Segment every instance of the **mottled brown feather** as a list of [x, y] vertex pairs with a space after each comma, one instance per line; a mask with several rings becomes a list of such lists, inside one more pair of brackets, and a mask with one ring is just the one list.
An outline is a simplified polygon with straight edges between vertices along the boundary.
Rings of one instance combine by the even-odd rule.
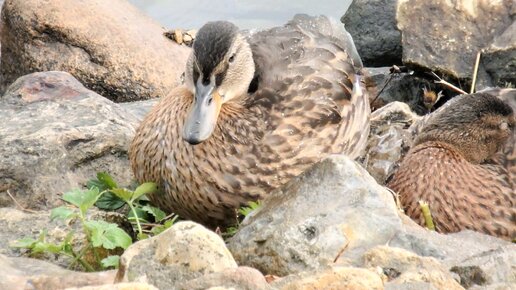
[[[424, 226], [425, 222], [418, 202], [422, 200], [428, 202], [438, 231], [446, 233], [469, 229], [500, 237], [509, 240], [516, 238], [516, 194], [514, 168], [514, 129], [504, 137], [487, 139], [489, 129], [482, 122], [468, 123], [460, 121], [466, 119], [465, 115], [480, 119], [477, 114], [484, 109], [470, 104], [471, 98], [490, 98], [481, 94], [467, 96], [460, 96], [424, 120], [424, 124], [418, 129], [419, 133], [414, 146], [403, 160], [388, 186], [399, 194], [401, 203], [407, 215]], [[497, 162], [493, 162], [493, 158], [484, 158], [479, 163], [475, 160], [476, 156], [486, 156], [484, 142], [504, 148], [495, 155]], [[474, 107], [468, 112], [450, 116], [451, 123], [442, 125], [443, 116], [449, 115], [451, 109], [460, 109], [470, 105]], [[514, 125], [514, 113], [510, 116], [498, 116], [493, 119], [487, 118], [484, 120], [509, 120]], [[434, 131], [427, 132], [437, 126], [442, 126]], [[466, 137], [468, 134], [474, 136], [469, 141]]]
[[210, 226], [227, 225], [235, 222], [235, 210], [250, 201], [262, 198], [319, 160], [332, 153], [344, 153], [353, 158], [357, 157], [364, 148], [369, 128], [369, 108], [367, 91], [363, 91], [363, 82], [353, 90], [353, 84], [361, 65], [352, 59], [359, 59], [353, 47], [340, 37], [340, 30], [324, 17], [314, 18], [299, 16], [284, 27], [267, 30], [249, 36], [259, 80], [257, 91], [223, 105], [214, 131], [209, 139], [195, 146], [189, 144], [181, 138], [186, 115], [192, 103], [192, 92], [183, 87], [175, 89], [155, 106], [141, 124], [130, 148], [130, 157], [133, 170], [138, 181], [155, 181], [162, 187], [161, 192], [150, 196], [152, 202], [165, 210]]

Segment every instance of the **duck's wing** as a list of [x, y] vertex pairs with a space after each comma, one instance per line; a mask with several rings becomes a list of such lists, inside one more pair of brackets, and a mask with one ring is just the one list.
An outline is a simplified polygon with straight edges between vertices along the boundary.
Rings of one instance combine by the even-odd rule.
[[370, 111], [367, 93], [364, 89], [363, 79], [359, 75], [362, 65], [351, 38], [342, 25], [338, 25], [324, 17], [311, 17], [304, 15], [298, 15], [284, 27], [275, 28], [253, 34], [250, 39], [257, 68], [258, 89], [251, 99], [252, 105], [260, 107], [268, 111], [269, 130], [262, 140], [262, 146], [267, 147], [276, 152], [284, 152], [281, 156], [287, 159], [286, 163], [295, 164], [313, 162], [321, 158], [321, 154], [336, 153], [343, 153], [353, 158], [358, 157], [364, 149], [369, 129], [369, 117]]

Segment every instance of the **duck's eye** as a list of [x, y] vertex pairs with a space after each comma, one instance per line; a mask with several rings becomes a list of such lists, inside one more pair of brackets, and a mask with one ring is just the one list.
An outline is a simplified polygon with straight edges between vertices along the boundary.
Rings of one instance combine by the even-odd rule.
[[233, 54], [229, 57], [228, 62], [231, 63], [235, 60], [235, 54]]

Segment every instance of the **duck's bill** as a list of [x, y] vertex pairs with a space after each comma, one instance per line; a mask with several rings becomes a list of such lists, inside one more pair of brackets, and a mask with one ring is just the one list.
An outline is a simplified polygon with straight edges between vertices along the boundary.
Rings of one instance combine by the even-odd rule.
[[194, 103], [185, 121], [183, 132], [183, 139], [193, 145], [199, 144], [209, 138], [215, 129], [222, 102], [221, 101], [221, 96], [217, 93], [212, 84], [205, 86], [199, 83], [196, 87], [196, 94]]

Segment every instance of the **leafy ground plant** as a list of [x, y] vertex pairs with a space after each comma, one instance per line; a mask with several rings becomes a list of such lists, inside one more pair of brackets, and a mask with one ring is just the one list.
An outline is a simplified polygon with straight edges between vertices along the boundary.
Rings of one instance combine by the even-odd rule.
[[229, 238], [235, 235], [238, 230], [240, 226], [240, 222], [251, 213], [256, 210], [260, 208], [262, 205], [260, 201], [252, 201], [250, 202], [249, 202], [247, 207], [241, 207], [241, 208], [237, 210], [236, 221], [236, 225], [228, 228], [227, 227], [226, 232], [222, 233], [223, 238]]
[[[27, 238], [21, 239], [12, 246], [16, 247], [29, 249], [32, 254], [42, 253], [44, 252], [63, 255], [73, 258], [70, 268], [73, 268], [77, 262], [87, 271], [92, 271], [104, 269], [117, 266], [119, 261], [119, 256], [115, 255], [105, 257], [101, 259], [101, 253], [118, 248], [126, 249], [132, 242], [131, 237], [116, 224], [110, 223], [100, 220], [92, 220], [87, 217], [87, 212], [95, 203], [103, 193], [98, 188], [94, 188], [87, 190], [76, 190], [64, 193], [62, 199], [70, 205], [55, 208], [51, 212], [51, 220], [58, 219], [68, 223], [74, 220], [78, 220], [80, 224], [85, 237], [85, 242], [79, 250], [74, 242], [75, 233], [71, 230], [62, 242], [58, 244], [51, 243], [46, 241], [47, 234], [44, 230], [37, 239]], [[94, 263], [90, 262], [86, 258], [86, 254], [92, 254], [94, 258]]]
[[151, 235], [156, 235], [172, 225], [178, 217], [173, 215], [167, 216], [163, 211], [148, 204], [144, 194], [156, 191], [158, 187], [153, 183], [144, 183], [138, 186], [133, 190], [119, 187], [109, 174], [100, 171], [96, 178], [88, 182], [88, 190], [75, 190], [65, 193], [62, 198], [68, 205], [56, 208], [51, 211], [51, 220], [57, 219], [69, 224], [78, 219], [86, 241], [79, 246], [77, 235], [71, 230], [60, 243], [47, 242], [47, 231], [42, 231], [38, 238], [24, 238], [11, 245], [15, 247], [28, 249], [31, 254], [46, 253], [64, 255], [73, 258], [69, 268], [73, 268], [78, 262], [86, 271], [101, 270], [118, 266], [119, 260], [119, 255], [108, 255], [114, 250], [121, 249], [125, 250], [132, 242], [132, 238], [116, 224], [90, 218], [87, 213], [94, 205], [101, 209], [108, 210], [115, 210], [127, 205], [129, 209], [128, 217], [134, 226], [138, 239], [144, 239]]

